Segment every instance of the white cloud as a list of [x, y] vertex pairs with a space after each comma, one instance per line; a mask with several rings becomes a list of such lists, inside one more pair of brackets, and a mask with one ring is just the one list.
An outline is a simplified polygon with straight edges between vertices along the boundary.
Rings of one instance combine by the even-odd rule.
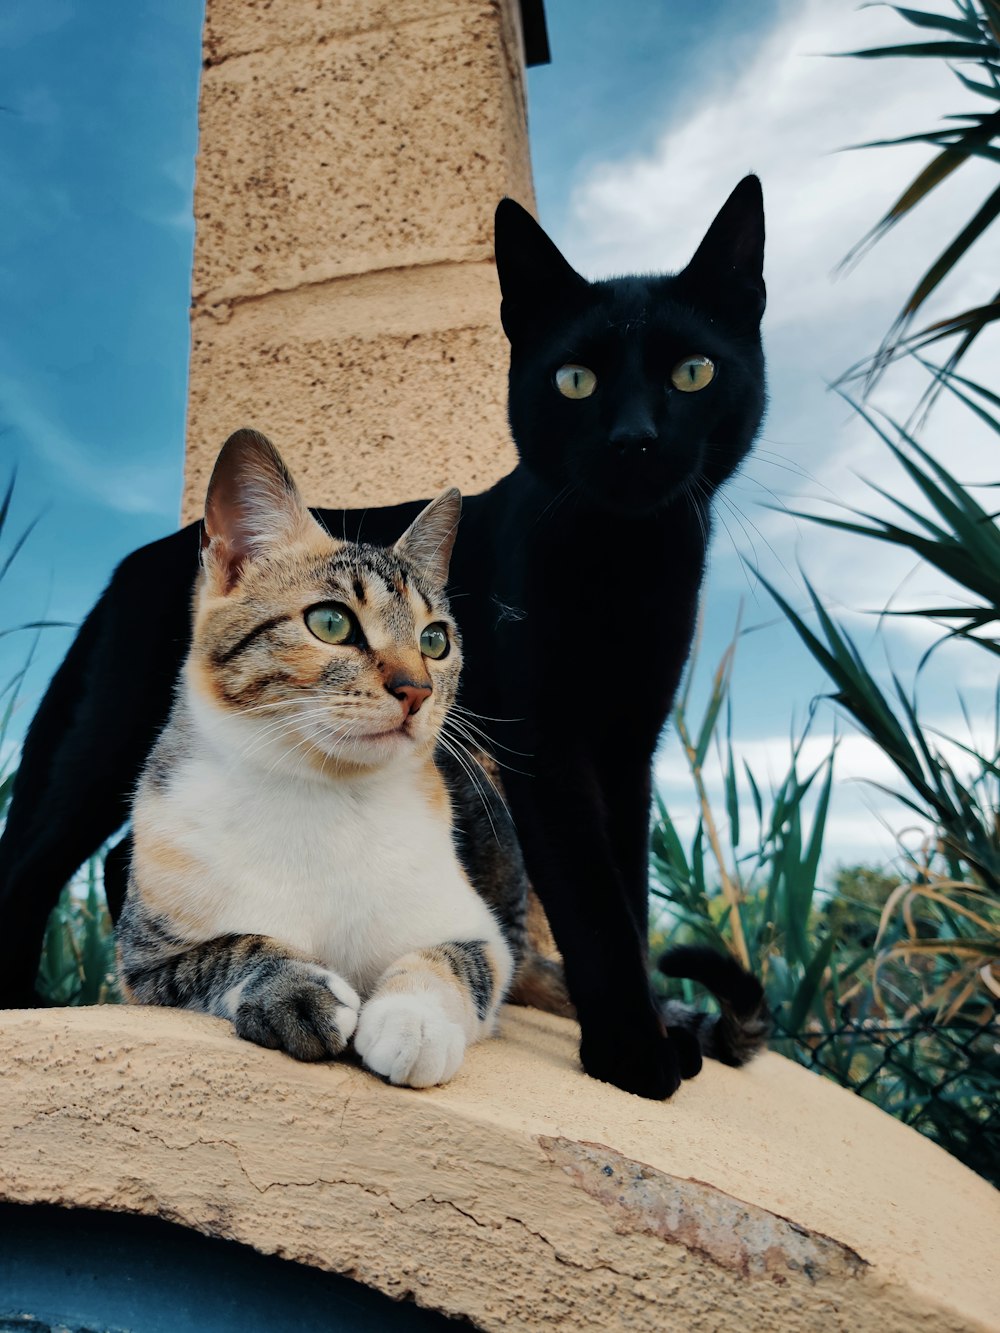
[[[824, 869], [828, 877], [837, 864], [859, 860], [894, 861], [904, 846], [914, 850], [928, 833], [931, 825], [890, 793], [898, 792], [912, 798], [912, 792], [885, 754], [864, 736], [846, 726], [839, 729], [831, 806], [826, 828]], [[770, 809], [770, 795], [784, 779], [790, 765], [791, 752], [787, 733], [734, 741], [741, 832], [741, 853], [752, 847], [757, 828], [750, 788], [742, 765], [748, 765], [763, 796], [765, 819]], [[697, 826], [699, 814], [688, 765], [675, 736], [667, 735], [654, 769], [655, 782], [681, 835], [689, 844]], [[820, 767], [828, 757], [834, 744], [834, 732], [818, 723], [801, 747], [797, 768], [800, 780]], [[705, 789], [721, 832], [726, 828], [723, 766], [717, 753], [711, 751], [704, 766]], [[964, 719], [956, 715], [942, 719], [941, 732], [989, 750], [992, 742], [985, 726], [970, 739]], [[956, 742], [932, 736], [931, 741], [959, 775], [969, 776], [975, 766]], [[811, 828], [821, 774], [804, 806], [805, 836]]]
[[[712, 214], [745, 171], [756, 170], [764, 182], [768, 225], [768, 278], [774, 294], [767, 320], [771, 333], [788, 326], [799, 338], [803, 319], [811, 325], [818, 302], [828, 313], [832, 302], [857, 307], [881, 305], [888, 316], [899, 303], [902, 290], [918, 276], [918, 266], [972, 201], [981, 200], [994, 173], [988, 163], [969, 163], [929, 199], [857, 270], [861, 280], [831, 283], [832, 271], [927, 158], [930, 150], [921, 146], [851, 152], [837, 151], [852, 144], [933, 127], [941, 114], [970, 99], [939, 62], [835, 60], [822, 54], [906, 37], [907, 29], [893, 13], [877, 8], [856, 9], [852, 0], [797, 0], [785, 7], [781, 18], [737, 80], [710, 87], [684, 120], [667, 126], [653, 155], [594, 166], [574, 191], [572, 208], [586, 242], [574, 257], [591, 272], [662, 268], [665, 256], [683, 257], [692, 253]], [[977, 290], [977, 274], [967, 271], [968, 295]]]

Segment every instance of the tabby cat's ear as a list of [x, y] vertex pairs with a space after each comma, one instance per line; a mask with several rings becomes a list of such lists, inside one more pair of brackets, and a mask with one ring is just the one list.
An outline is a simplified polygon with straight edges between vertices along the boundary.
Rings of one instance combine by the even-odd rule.
[[450, 559], [461, 515], [462, 499], [460, 491], [455, 486], [445, 490], [422, 510], [395, 544], [394, 551], [413, 565], [424, 577], [442, 586], [446, 583]]
[[503, 198], [497, 208], [495, 218], [495, 249], [498, 274], [502, 294], [501, 321], [508, 338], [512, 341], [540, 322], [565, 318], [567, 305], [575, 304], [588, 291], [589, 283], [571, 267], [541, 227], [527, 210], [510, 198]]
[[763, 268], [765, 230], [762, 193], [759, 178], [751, 174], [739, 182], [717, 215], [689, 264], [678, 276], [680, 283], [690, 280], [704, 299], [713, 303], [741, 322], [757, 324], [763, 314], [766, 296]]
[[208, 487], [202, 535], [202, 564], [224, 593], [235, 585], [246, 562], [266, 554], [273, 548], [305, 536], [318, 527], [304, 503], [291, 476], [276, 449], [265, 436], [251, 429], [240, 429], [227, 439], [218, 457]]

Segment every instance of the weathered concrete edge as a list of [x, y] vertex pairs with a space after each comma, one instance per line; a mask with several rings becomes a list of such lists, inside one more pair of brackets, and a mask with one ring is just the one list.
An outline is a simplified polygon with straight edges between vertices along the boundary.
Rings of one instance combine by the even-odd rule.
[[[304, 1068], [236, 1041], [222, 1025], [177, 1014], [108, 1010], [5, 1016], [0, 1024], [5, 1091], [0, 1108], [0, 1198], [148, 1214], [361, 1280], [395, 1297], [471, 1318], [483, 1329], [606, 1328], [610, 1301], [623, 1328], [660, 1330], [665, 1308], [678, 1328], [699, 1326], [713, 1309], [726, 1327], [799, 1329], [804, 1311], [831, 1328], [986, 1330], [988, 1325], [887, 1278], [877, 1265], [840, 1242], [700, 1181], [679, 1178], [601, 1144], [520, 1129], [491, 1117], [490, 1106], [448, 1105], [445, 1093], [419, 1094], [387, 1088], [347, 1065]], [[497, 1075], [511, 1077], [501, 1042], [473, 1054], [501, 1059]]]

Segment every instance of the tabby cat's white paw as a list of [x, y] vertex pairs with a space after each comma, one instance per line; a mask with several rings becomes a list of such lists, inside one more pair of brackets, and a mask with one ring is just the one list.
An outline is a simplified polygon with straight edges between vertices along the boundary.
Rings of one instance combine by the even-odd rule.
[[340, 1031], [345, 1041], [349, 1040], [356, 1028], [361, 1007], [361, 1000], [354, 988], [338, 974], [317, 964], [306, 964], [307, 968], [321, 981], [327, 986], [337, 1002], [335, 1017]]
[[439, 1003], [430, 995], [402, 993], [378, 996], [362, 1008], [354, 1041], [355, 1048], [368, 1068], [395, 1084], [416, 1087], [426, 1087], [448, 1082], [461, 1067], [467, 1039], [462, 1028], [446, 1016]]

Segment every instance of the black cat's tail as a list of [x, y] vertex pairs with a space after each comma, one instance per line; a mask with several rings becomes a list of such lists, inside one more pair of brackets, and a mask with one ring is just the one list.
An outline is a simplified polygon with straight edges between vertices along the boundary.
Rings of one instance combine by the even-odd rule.
[[743, 968], [730, 956], [703, 946], [680, 946], [669, 950], [659, 961], [659, 970], [669, 977], [696, 981], [707, 988], [720, 1004], [719, 1014], [710, 1014], [672, 1000], [661, 1001], [661, 1011], [668, 1028], [680, 1028], [696, 1036], [703, 1055], [731, 1066], [743, 1066], [766, 1046], [772, 1027], [772, 1018], [763, 989], [757, 978]]

